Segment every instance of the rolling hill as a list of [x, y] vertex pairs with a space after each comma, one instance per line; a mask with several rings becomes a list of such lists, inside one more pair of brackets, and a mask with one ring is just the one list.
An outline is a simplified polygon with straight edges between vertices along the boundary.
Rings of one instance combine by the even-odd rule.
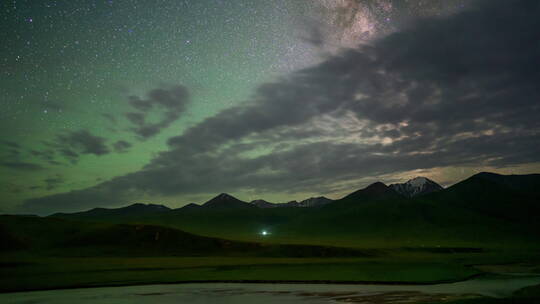
[[196, 235], [172, 228], [142, 224], [101, 224], [58, 219], [20, 216], [0, 216], [0, 241], [2, 253], [31, 249], [30, 255], [65, 257], [74, 257], [139, 256], [143, 257], [154, 256], [242, 256], [265, 257], [366, 257], [372, 254], [355, 249], [341, 248], [326, 246], [265, 244], [260, 242], [242, 242]]

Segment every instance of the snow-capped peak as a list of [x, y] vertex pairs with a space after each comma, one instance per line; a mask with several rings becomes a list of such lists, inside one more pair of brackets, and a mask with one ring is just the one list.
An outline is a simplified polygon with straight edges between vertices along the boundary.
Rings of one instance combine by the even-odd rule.
[[414, 197], [420, 195], [426, 194], [431, 192], [438, 191], [444, 189], [440, 185], [433, 181], [425, 177], [416, 177], [404, 183], [398, 184], [394, 184], [390, 185], [391, 188], [402, 195], [408, 197]]
[[429, 179], [428, 179], [424, 177], [416, 177], [406, 182], [408, 184], [409, 184], [414, 187], [421, 187], [428, 183]]

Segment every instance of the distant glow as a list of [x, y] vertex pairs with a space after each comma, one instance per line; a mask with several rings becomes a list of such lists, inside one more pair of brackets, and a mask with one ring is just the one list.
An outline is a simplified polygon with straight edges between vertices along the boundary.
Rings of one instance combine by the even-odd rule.
[[269, 234], [268, 233], [266, 230], [263, 230], [261, 233], [261, 235], [265, 236]]

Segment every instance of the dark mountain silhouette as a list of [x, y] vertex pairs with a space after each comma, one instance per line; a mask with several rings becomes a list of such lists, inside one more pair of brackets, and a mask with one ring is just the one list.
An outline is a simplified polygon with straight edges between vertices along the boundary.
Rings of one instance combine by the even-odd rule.
[[170, 211], [171, 209], [165, 206], [156, 204], [148, 204], [136, 203], [125, 207], [117, 208], [95, 208], [87, 211], [74, 213], [58, 213], [51, 215], [54, 217], [64, 217], [66, 216], [78, 218], [91, 217], [104, 217], [129, 216], [146, 215], [164, 213]]
[[303, 238], [315, 235], [317, 240], [344, 238], [357, 239], [359, 243], [372, 242], [395, 242], [404, 244], [411, 243], [419, 244], [444, 242], [488, 244], [493, 244], [501, 242], [527, 243], [540, 238], [540, 201], [537, 188], [540, 182], [540, 175], [516, 176], [506, 176], [482, 173], [471, 177], [446, 189], [407, 199], [381, 183], [376, 183], [348, 195], [343, 198], [325, 206], [318, 212], [303, 215], [274, 229], [276, 235], [290, 231]]
[[240, 200], [226, 193], [222, 193], [217, 196], [206, 202], [202, 206], [203, 208], [220, 209], [243, 209], [256, 208], [255, 206], [246, 202]]
[[475, 175], [470, 178], [487, 180], [497, 184], [502, 185], [512, 190], [521, 192], [533, 196], [540, 197], [540, 174], [514, 175], [502, 175], [494, 173], [482, 172]]
[[283, 205], [283, 207], [298, 207], [299, 203], [298, 201], [294, 200], [287, 202], [281, 205]]
[[334, 201], [325, 197], [321, 196], [322, 197], [314, 197], [306, 199], [300, 202], [296, 201], [296, 200], [288, 202], [284, 204], [281, 204], [285, 207], [300, 207], [304, 208], [313, 207], [320, 207], [330, 203]]
[[174, 209], [177, 210], [196, 210], [202, 208], [202, 206], [194, 203], [189, 203], [191, 204], [188, 204], [180, 208]]
[[326, 205], [334, 201], [323, 196], [319, 196], [321, 197], [312, 197], [304, 200], [298, 203], [298, 206], [301, 207], [318, 207]]
[[452, 186], [444, 190], [426, 195], [426, 199], [434, 200], [443, 204], [464, 208], [487, 216], [514, 221], [521, 221], [524, 226], [528, 223], [534, 224], [540, 218], [540, 174], [520, 175], [502, 175], [491, 173], [483, 172], [475, 175]]
[[257, 202], [247, 203], [226, 194], [219, 195], [199, 207], [192, 205], [170, 211], [130, 215], [100, 215], [96, 212], [83, 213], [85, 217], [74, 214], [64, 214], [61, 218], [110, 223], [142, 223], [172, 227], [192, 233], [229, 239], [257, 240], [262, 229], [272, 231], [272, 238], [286, 237], [289, 243], [300, 239], [303, 243], [332, 244], [341, 240], [357, 242], [359, 247], [367, 241], [405, 244], [425, 242], [437, 243], [441, 240], [456, 242], [482, 242], [519, 241], [528, 242], [533, 238], [539, 238], [540, 224], [540, 175], [501, 175], [489, 173], [480, 173], [445, 189], [408, 198], [382, 183], [378, 182], [318, 208], [297, 208], [300, 203], [274, 204], [282, 208], [259, 208]]
[[260, 208], [265, 208], [288, 207], [301, 207], [305, 208], [310, 207], [320, 207], [332, 202], [333, 200], [329, 199], [325, 197], [321, 196], [322, 197], [314, 197], [306, 199], [300, 202], [296, 201], [297, 200], [290, 201], [286, 203], [280, 204], [270, 203], [266, 201], [262, 200], [255, 200], [250, 203]]
[[261, 199], [257, 200], [254, 200], [249, 203], [251, 204], [258, 207], [259, 208], [273, 208], [280, 207], [280, 205], [279, 204], [271, 203], [267, 201]]
[[340, 202], [357, 202], [379, 200], [398, 199], [402, 197], [398, 193], [388, 186], [381, 182], [376, 182], [363, 189], [354, 192], [337, 201]]

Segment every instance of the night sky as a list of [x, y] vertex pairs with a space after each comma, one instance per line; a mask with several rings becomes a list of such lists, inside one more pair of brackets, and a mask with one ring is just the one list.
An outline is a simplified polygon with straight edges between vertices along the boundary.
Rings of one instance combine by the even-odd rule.
[[278, 203], [320, 195], [337, 198], [377, 180], [389, 183], [423, 175], [447, 186], [480, 171], [518, 173], [540, 172], [540, 42], [540, 2], [525, 0], [193, 0], [175, 1], [109, 0], [30, 1], [12, 0], [0, 3], [0, 212], [45, 213], [120, 206], [136, 202], [159, 203], [173, 207], [202, 202], [223, 191], [247, 201], [259, 198]]

